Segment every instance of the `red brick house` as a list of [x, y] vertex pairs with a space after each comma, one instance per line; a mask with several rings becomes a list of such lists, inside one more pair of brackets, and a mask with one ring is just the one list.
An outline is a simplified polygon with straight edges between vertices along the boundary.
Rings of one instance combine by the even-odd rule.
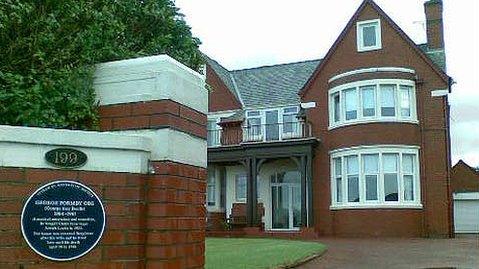
[[364, 236], [447, 237], [452, 235], [452, 206], [449, 180], [450, 174], [449, 111], [447, 95], [450, 91], [451, 79], [445, 72], [445, 59], [441, 0], [431, 0], [425, 3], [428, 43], [416, 44], [372, 0], [365, 0], [360, 6], [323, 59], [240, 70], [227, 70], [214, 60], [206, 57], [207, 82], [211, 87], [208, 121], [208, 228], [210, 233], [265, 234], [300, 236]]
[[453, 193], [454, 209], [454, 233], [479, 233], [479, 170], [468, 165], [463, 160], [459, 160], [452, 168], [451, 173], [451, 189]]

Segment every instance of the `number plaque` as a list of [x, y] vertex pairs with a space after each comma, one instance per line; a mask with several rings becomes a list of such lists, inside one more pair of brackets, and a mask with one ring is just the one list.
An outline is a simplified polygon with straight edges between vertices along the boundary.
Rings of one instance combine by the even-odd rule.
[[45, 158], [48, 163], [54, 166], [61, 168], [77, 168], [83, 166], [87, 161], [87, 155], [84, 153], [78, 150], [70, 148], [58, 148], [49, 151], [45, 154]]

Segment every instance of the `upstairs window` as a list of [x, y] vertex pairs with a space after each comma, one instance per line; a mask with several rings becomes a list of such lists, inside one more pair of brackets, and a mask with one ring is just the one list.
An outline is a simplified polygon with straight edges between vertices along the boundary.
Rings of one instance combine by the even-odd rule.
[[417, 113], [416, 106], [415, 85], [413, 81], [396, 79], [378, 79], [374, 80], [370, 80], [354, 82], [338, 86], [329, 90], [329, 129], [354, 124], [374, 122], [400, 122], [417, 123]]
[[381, 44], [381, 27], [379, 18], [374, 20], [362, 21], [357, 23], [357, 48], [359, 52], [366, 51], [381, 49], [382, 45]]

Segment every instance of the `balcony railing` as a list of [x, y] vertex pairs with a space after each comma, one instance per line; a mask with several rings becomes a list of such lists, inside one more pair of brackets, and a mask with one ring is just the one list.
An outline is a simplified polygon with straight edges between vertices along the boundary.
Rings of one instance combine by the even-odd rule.
[[233, 145], [248, 142], [264, 142], [281, 141], [311, 137], [312, 137], [311, 126], [309, 123], [301, 122], [289, 122], [285, 123], [264, 124], [233, 127], [227, 127], [223, 129], [208, 130], [208, 146], [211, 147], [229, 145]]

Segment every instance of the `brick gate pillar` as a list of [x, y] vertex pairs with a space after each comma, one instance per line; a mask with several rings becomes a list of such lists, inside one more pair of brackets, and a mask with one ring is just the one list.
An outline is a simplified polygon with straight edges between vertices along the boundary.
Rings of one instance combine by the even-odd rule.
[[149, 137], [153, 142], [150, 161], [150, 174], [145, 176], [146, 211], [145, 248], [146, 268], [203, 268], [204, 262], [206, 215], [205, 203], [207, 154], [206, 135], [208, 99], [203, 76], [191, 70], [167, 56], [150, 57], [103, 64], [99, 67], [95, 83], [100, 104], [100, 122], [102, 130]]

